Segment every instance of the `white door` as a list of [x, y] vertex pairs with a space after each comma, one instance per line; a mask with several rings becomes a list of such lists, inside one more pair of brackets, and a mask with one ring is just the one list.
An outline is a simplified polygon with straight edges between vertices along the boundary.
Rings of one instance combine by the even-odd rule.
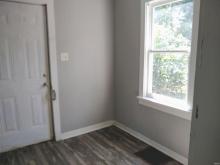
[[190, 148], [189, 161], [189, 165], [220, 165], [220, 0], [201, 0], [200, 22], [198, 54], [197, 58], [197, 66], [195, 88], [195, 94], [193, 115], [192, 124], [191, 137]]
[[48, 87], [49, 81], [47, 38], [46, 23], [46, 15], [44, 6], [10, 2], [0, 1], [0, 152], [44, 141], [51, 139], [51, 135], [50, 104], [50, 92]]

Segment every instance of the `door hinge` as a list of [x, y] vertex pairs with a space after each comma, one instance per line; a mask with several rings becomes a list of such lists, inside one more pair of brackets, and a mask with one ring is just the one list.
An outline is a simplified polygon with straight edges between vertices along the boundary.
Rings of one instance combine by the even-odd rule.
[[55, 101], [56, 99], [56, 92], [53, 88], [51, 92], [51, 97], [52, 101]]

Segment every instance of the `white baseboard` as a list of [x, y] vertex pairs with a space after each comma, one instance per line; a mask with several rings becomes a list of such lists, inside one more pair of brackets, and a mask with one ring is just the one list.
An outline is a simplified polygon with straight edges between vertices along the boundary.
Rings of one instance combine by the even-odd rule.
[[185, 165], [188, 165], [188, 159], [185, 157], [177, 153], [162, 145], [150, 139], [138, 132], [133, 130], [122, 124], [116, 121], [110, 120], [112, 121], [108, 121], [96, 124], [82, 128], [67, 132], [66, 133], [62, 133], [61, 137], [63, 140], [81, 135], [98, 130], [114, 125], [115, 126], [126, 132], [140, 140], [153, 147], [160, 151], [176, 160]]
[[113, 125], [115, 121], [111, 120], [109, 121], [108, 121], [92, 125], [82, 128], [67, 132], [61, 134], [61, 138], [62, 140], [74, 137], [85, 134], [91, 132], [101, 129], [108, 127]]
[[160, 151], [176, 160], [185, 165], [188, 165], [188, 159], [185, 157], [173, 151], [150, 139], [136, 131], [133, 130], [122, 124], [118, 122], [115, 122], [114, 125], [119, 128], [133, 136], [149, 145], [155, 148]]

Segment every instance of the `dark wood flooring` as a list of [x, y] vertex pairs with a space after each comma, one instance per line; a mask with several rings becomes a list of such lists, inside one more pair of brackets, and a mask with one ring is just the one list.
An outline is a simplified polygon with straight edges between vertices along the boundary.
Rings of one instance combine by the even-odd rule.
[[0, 165], [151, 165], [139, 158], [133, 153], [135, 153], [148, 147], [148, 145], [131, 136], [123, 131], [117, 128], [112, 126], [112, 127], [107, 128], [87, 134], [73, 138], [58, 142], [51, 141], [30, 146], [20, 149], [6, 153], [0, 154]]

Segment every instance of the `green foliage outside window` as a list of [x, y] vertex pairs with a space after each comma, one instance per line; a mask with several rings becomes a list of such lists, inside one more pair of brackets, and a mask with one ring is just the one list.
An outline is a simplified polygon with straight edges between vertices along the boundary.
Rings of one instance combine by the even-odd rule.
[[[182, 1], [175, 2], [160, 6], [155, 7], [153, 11], [153, 29], [152, 33], [153, 47], [154, 50], [164, 50], [166, 51], [185, 50], [190, 52], [191, 45], [192, 29], [193, 5], [192, 0], [184, 0]], [[153, 79], [152, 87], [153, 93], [161, 94], [163, 95], [180, 99], [185, 99], [187, 94], [188, 75], [189, 53], [152, 53], [153, 61], [153, 74], [152, 81]]]

